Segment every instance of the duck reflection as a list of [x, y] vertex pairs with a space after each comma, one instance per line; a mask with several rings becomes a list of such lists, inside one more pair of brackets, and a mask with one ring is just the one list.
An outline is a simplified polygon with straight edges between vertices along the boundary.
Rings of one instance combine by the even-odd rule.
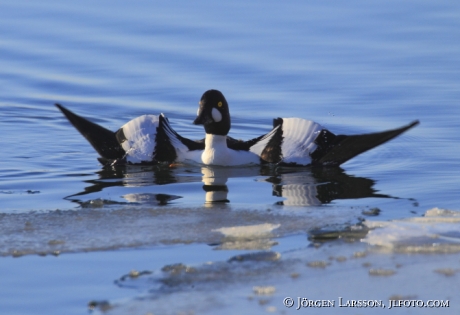
[[287, 168], [280, 170], [276, 176], [269, 176], [266, 180], [273, 184], [273, 195], [285, 198], [285, 200], [277, 202], [277, 204], [291, 206], [316, 206], [329, 203], [334, 200], [341, 199], [356, 199], [372, 197], [381, 198], [392, 198], [391, 196], [380, 194], [373, 188], [375, 181], [367, 178], [350, 176], [345, 173], [343, 169], [337, 168], [313, 168], [300, 170], [298, 169]]
[[260, 176], [260, 166], [254, 167], [233, 168], [214, 166], [206, 166], [201, 168], [203, 187], [204, 192], [205, 190], [205, 204], [222, 203], [226, 203], [230, 202], [227, 197], [229, 190], [227, 186], [227, 182], [229, 178], [252, 177]]
[[204, 184], [203, 189], [205, 192], [205, 204], [216, 203], [226, 203], [230, 201], [227, 198], [228, 192], [227, 181], [229, 177], [227, 173], [222, 170], [218, 169], [207, 168], [203, 167], [201, 170], [203, 175], [202, 180]]
[[[108, 203], [119, 203], [157, 205], [165, 205], [184, 196], [168, 193], [171, 191], [176, 190], [179, 184], [190, 183], [203, 183], [202, 190], [205, 194], [204, 201], [207, 206], [230, 202], [227, 182], [233, 178], [253, 177], [259, 182], [266, 182], [271, 183], [272, 187], [271, 195], [282, 199], [274, 203], [287, 206], [316, 206], [329, 203], [334, 200], [341, 199], [355, 199], [372, 197], [379, 198], [395, 198], [384, 194], [380, 194], [373, 188], [375, 181], [369, 178], [357, 177], [346, 174], [342, 168], [297, 168], [266, 166], [248, 167], [184, 166], [170, 167], [166, 165], [158, 165], [154, 166], [119, 166], [107, 168], [97, 172], [98, 178], [84, 181], [88, 186], [81, 192], [72, 195], [65, 198], [87, 207], [88, 201], [82, 200], [88, 197], [94, 197], [104, 190], [110, 190], [118, 186], [139, 188], [137, 192], [123, 194], [120, 201], [112, 200]], [[253, 181], [246, 187], [241, 187], [241, 192], [251, 188]], [[186, 192], [190, 193], [190, 187], [200, 189], [195, 185], [191, 185]]]
[[122, 195], [123, 201], [111, 200], [100, 198], [85, 200], [88, 197], [93, 197], [104, 190], [108, 190], [113, 187], [147, 187], [151, 186], [173, 184], [180, 181], [185, 182], [194, 180], [186, 176], [178, 176], [175, 172], [175, 168], [151, 166], [120, 166], [115, 167], [107, 167], [97, 172], [98, 178], [84, 181], [85, 183], [90, 184], [83, 191], [64, 198], [79, 204], [84, 208], [89, 208], [102, 207], [106, 205], [121, 204], [165, 205], [176, 199], [183, 198], [180, 196], [162, 193], [151, 193], [147, 192], [137, 193], [131, 193]]

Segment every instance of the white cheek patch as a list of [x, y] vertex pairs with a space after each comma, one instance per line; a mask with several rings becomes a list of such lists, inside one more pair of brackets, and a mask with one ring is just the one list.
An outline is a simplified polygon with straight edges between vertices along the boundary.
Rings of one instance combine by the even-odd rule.
[[199, 116], [200, 111], [200, 107], [198, 107], [197, 112], [197, 116]]
[[220, 122], [222, 119], [222, 115], [218, 109], [214, 108], [212, 110], [212, 117], [215, 123], [216, 122]]

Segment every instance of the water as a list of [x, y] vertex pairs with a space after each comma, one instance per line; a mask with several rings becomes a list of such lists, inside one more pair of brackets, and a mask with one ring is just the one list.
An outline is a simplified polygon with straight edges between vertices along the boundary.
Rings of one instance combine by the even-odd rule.
[[[283, 222], [275, 236], [297, 235], [315, 227], [357, 223], [365, 209], [380, 208], [379, 221], [420, 216], [433, 207], [458, 209], [460, 188], [459, 135], [458, 131], [460, 67], [460, 5], [450, 1], [353, 1], [345, 3], [337, 1], [259, 1], [218, 4], [210, 1], [164, 3], [148, 1], [108, 1], [68, 3], [46, 0], [38, 3], [25, 1], [3, 1], [0, 7], [0, 123], [3, 153], [0, 169], [0, 224], [2, 228], [0, 255], [18, 255], [60, 252], [61, 257], [0, 258], [6, 269], [18, 264], [31, 267], [38, 260], [48, 266], [36, 271], [41, 273], [52, 272], [52, 259], [71, 260], [77, 256], [89, 262], [98, 254], [109, 260], [119, 249], [148, 247], [155, 253], [161, 244], [218, 242], [219, 238], [212, 230], [228, 226]], [[248, 140], [269, 131], [274, 117], [300, 117], [317, 121], [336, 134], [353, 134], [392, 129], [419, 118], [421, 124], [395, 140], [345, 163], [340, 170], [321, 170], [253, 167], [228, 169], [179, 166], [173, 168], [135, 167], [116, 169], [102, 169], [92, 148], [52, 104], [59, 102], [75, 112], [114, 131], [138, 115], [165, 113], [176, 131], [192, 140], [204, 137], [202, 127], [192, 125], [201, 94], [209, 88], [220, 89], [228, 100], [232, 117], [231, 136]], [[210, 196], [203, 188], [210, 173], [215, 174], [221, 183], [227, 185], [228, 193], [218, 197], [231, 201], [225, 205], [211, 206], [205, 202]], [[86, 304], [69, 298], [70, 294], [59, 297], [62, 308], [55, 313], [86, 313]], [[93, 298], [111, 300], [129, 296], [109, 281], [104, 280], [111, 293]], [[25, 287], [38, 288], [43, 280], [27, 276], [28, 282], [17, 282], [16, 293]], [[185, 263], [197, 263], [191, 254], [182, 258]], [[64, 283], [57, 279], [50, 286], [58, 289]], [[199, 248], [200, 255], [207, 255], [210, 250]], [[8, 304], [7, 313], [13, 314], [13, 304]], [[125, 262], [125, 272], [129, 271], [131, 262]], [[42, 296], [44, 305], [54, 303]], [[172, 263], [165, 258], [160, 265]], [[102, 261], [95, 268], [104, 268]]]

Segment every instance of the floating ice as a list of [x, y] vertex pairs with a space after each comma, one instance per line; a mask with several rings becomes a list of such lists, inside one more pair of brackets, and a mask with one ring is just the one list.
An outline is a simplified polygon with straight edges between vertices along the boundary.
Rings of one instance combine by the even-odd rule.
[[231, 238], [264, 238], [273, 236], [271, 233], [273, 230], [279, 228], [281, 224], [275, 224], [263, 223], [263, 224], [243, 226], [225, 227], [212, 230], [216, 232], [220, 232], [226, 236], [224, 237]]
[[[154, 197], [151, 205], [110, 209], [104, 206], [104, 200], [97, 200], [90, 206], [77, 210], [21, 213], [16, 214], [0, 213], [0, 256], [38, 254], [50, 254], [72, 252], [112, 250], [126, 248], [152, 246], [160, 244], [194, 243], [219, 244], [218, 249], [249, 249], [268, 250], [277, 242], [271, 238], [304, 231], [327, 224], [343, 224], [359, 211], [358, 210], [338, 208], [325, 213], [314, 211], [288, 211], [276, 206], [260, 209], [243, 209], [229, 205], [218, 205], [211, 208], [204, 207], [186, 208], [156, 205], [158, 195]], [[245, 239], [224, 236], [223, 231], [226, 235], [241, 236]], [[143, 195], [147, 200], [154, 195]], [[276, 228], [276, 235], [270, 234]], [[222, 228], [223, 222], [227, 227]]]
[[276, 236], [272, 232], [272, 231], [279, 228], [280, 224], [261, 223], [263, 224], [241, 226], [225, 227], [212, 230], [214, 232], [221, 232], [224, 236], [221, 245], [216, 249], [223, 249], [227, 250], [231, 249], [256, 250], [267, 250], [278, 243], [270, 239]]
[[380, 246], [385, 249], [398, 252], [413, 253], [449, 253], [460, 252], [460, 211], [456, 211], [434, 208], [427, 211], [423, 217], [408, 218], [386, 222], [378, 221], [366, 221], [365, 224], [368, 228], [372, 229], [363, 240], [369, 244]]

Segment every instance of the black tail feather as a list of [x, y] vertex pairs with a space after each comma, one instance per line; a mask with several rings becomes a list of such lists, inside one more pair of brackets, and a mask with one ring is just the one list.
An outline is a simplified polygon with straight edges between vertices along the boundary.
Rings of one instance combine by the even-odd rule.
[[318, 149], [312, 153], [313, 164], [320, 165], [326, 165], [337, 166], [362, 153], [388, 141], [396, 137], [406, 131], [419, 124], [419, 120], [417, 120], [405, 126], [395, 129], [382, 132], [368, 134], [345, 136], [347, 135], [335, 135], [325, 130], [321, 134], [317, 139]]
[[89, 142], [102, 158], [112, 160], [122, 158], [125, 153], [123, 149], [116, 139], [115, 133], [86, 119], [75, 114], [59, 104], [55, 104], [72, 124]]

